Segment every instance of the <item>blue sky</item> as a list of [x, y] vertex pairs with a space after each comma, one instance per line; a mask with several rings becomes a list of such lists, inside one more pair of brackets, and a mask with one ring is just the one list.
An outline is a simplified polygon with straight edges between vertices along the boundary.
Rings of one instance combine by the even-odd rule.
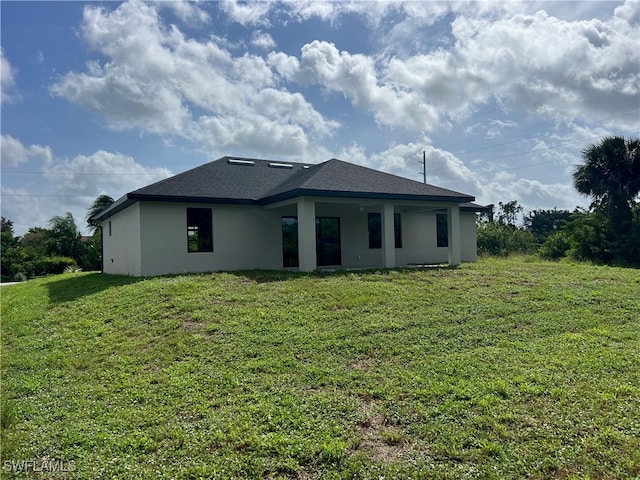
[[14, 221], [17, 235], [70, 210], [83, 231], [86, 209], [103, 192], [117, 198], [129, 191], [226, 155], [317, 163], [334, 157], [421, 181], [421, 153], [426, 150], [428, 182], [475, 196], [480, 204], [519, 201], [527, 211], [539, 208], [573, 209], [590, 203], [571, 187], [571, 171], [581, 162], [580, 151], [607, 135], [640, 136], [640, 2], [337, 2], [315, 1], [277, 2], [132, 2], [1, 2], [2, 156], [2, 215]]

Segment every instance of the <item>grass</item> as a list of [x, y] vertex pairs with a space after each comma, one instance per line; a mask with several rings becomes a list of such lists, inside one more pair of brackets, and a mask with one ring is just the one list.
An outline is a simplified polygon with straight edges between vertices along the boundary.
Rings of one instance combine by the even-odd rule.
[[640, 275], [638, 270], [508, 259], [486, 259], [454, 269], [427, 269], [306, 274], [274, 272], [219, 273], [142, 279], [86, 273], [65, 274], [2, 288], [2, 478], [25, 478], [24, 469], [9, 461], [64, 462], [70, 471], [36, 472], [41, 478], [303, 478], [429, 478], [640, 478]]

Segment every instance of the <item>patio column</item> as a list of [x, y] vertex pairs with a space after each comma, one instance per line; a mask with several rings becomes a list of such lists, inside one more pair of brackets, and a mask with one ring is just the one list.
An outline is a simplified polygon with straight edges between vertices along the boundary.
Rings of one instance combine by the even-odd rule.
[[449, 265], [454, 266], [460, 265], [461, 261], [460, 223], [459, 205], [447, 207], [447, 214], [448, 250], [448, 261]]
[[309, 198], [303, 197], [297, 200], [298, 228], [299, 271], [308, 272], [314, 271], [317, 267], [316, 248], [316, 233], [315, 210], [315, 202]]
[[383, 259], [383, 267], [388, 268], [395, 268], [395, 244], [394, 221], [394, 205], [385, 203], [383, 206], [383, 211], [381, 216], [382, 224], [382, 237]]

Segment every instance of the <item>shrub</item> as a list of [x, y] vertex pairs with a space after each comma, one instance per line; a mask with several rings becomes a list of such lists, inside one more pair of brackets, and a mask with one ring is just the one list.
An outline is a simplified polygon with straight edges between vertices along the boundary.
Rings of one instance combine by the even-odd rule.
[[66, 268], [78, 268], [75, 260], [68, 257], [52, 256], [50, 257], [40, 257], [35, 263], [35, 270], [37, 275], [60, 274], [64, 272]]
[[532, 233], [519, 229], [511, 225], [502, 224], [491, 222], [492, 223], [481, 224], [478, 229], [478, 253], [499, 256], [506, 256], [513, 253], [533, 253], [535, 250], [535, 239]]
[[542, 257], [546, 259], [555, 260], [566, 256], [568, 251], [571, 247], [569, 239], [566, 231], [558, 231], [548, 236], [541, 246], [538, 253]]

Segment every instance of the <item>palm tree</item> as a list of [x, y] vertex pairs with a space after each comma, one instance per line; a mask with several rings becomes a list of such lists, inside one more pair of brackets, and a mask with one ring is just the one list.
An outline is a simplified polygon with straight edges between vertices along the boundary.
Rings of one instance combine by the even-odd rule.
[[102, 194], [97, 197], [89, 208], [87, 212], [86, 219], [88, 226], [93, 230], [99, 225], [93, 221], [92, 218], [113, 204], [115, 201], [113, 198], [106, 194]]
[[631, 228], [632, 212], [632, 206], [635, 198], [640, 192], [640, 139], [626, 139], [618, 136], [610, 136], [602, 139], [600, 143], [594, 144], [583, 150], [582, 154], [585, 164], [577, 167], [573, 174], [574, 185], [580, 194], [593, 197], [591, 209], [604, 211], [615, 228], [622, 232], [626, 232]]

